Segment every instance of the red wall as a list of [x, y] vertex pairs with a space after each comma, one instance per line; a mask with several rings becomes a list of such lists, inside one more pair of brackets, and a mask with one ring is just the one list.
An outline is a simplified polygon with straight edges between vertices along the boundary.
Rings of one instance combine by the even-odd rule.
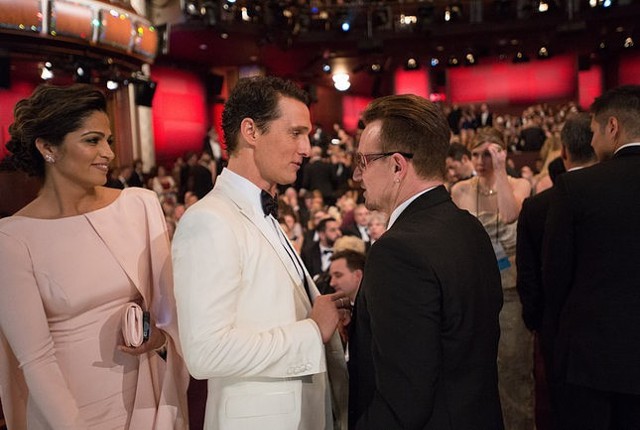
[[9, 125], [14, 122], [13, 113], [15, 104], [20, 100], [31, 95], [38, 83], [19, 81], [16, 82], [14, 77], [11, 77], [14, 79], [11, 89], [0, 89], [0, 159], [2, 159], [8, 152], [5, 147], [10, 138], [8, 130]]
[[342, 101], [343, 117], [343, 123], [342, 123], [344, 130], [351, 134], [355, 133], [360, 116], [365, 107], [374, 99], [370, 97], [358, 96], [344, 96]]
[[201, 152], [203, 147], [203, 140], [206, 134], [208, 123], [204, 85], [199, 75], [184, 70], [156, 67], [152, 71], [152, 77], [157, 83], [152, 109], [156, 156], [158, 164], [170, 162], [190, 150]]
[[627, 56], [620, 59], [619, 68], [619, 85], [636, 84], [640, 84], [640, 53], [632, 56]]
[[595, 98], [601, 95], [603, 90], [603, 76], [602, 67], [598, 65], [592, 65], [590, 69], [586, 71], [578, 71], [578, 83], [579, 95], [578, 99], [579, 105], [583, 110], [588, 110]]
[[484, 101], [506, 105], [510, 104], [535, 103], [556, 99], [575, 100], [577, 95], [577, 62], [575, 56], [563, 56], [544, 60], [540, 60], [519, 64], [487, 60], [477, 66], [453, 68], [448, 69], [449, 98], [452, 103], [479, 103]]
[[425, 70], [415, 70], [407, 71], [402, 68], [398, 68], [395, 73], [395, 89], [394, 94], [412, 94], [427, 98], [429, 97], [430, 89], [429, 87], [428, 74]]

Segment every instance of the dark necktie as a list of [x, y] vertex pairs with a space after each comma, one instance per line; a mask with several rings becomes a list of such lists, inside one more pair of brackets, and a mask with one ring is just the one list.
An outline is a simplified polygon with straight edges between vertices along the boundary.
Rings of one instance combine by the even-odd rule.
[[267, 217], [270, 213], [276, 220], [278, 216], [278, 207], [277, 200], [273, 197], [266, 191], [262, 190], [261, 193], [261, 203], [264, 214]]

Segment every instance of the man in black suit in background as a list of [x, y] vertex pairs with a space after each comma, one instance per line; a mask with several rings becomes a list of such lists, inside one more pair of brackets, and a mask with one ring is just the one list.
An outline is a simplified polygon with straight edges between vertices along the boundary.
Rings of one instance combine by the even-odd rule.
[[488, 236], [476, 218], [455, 206], [443, 184], [450, 131], [445, 117], [437, 106], [423, 98], [411, 95], [383, 97], [372, 102], [363, 114], [365, 126], [356, 157], [355, 180], [362, 183], [367, 208], [391, 213], [388, 230], [369, 250], [362, 287], [356, 299], [349, 348], [350, 387], [349, 418], [351, 428], [362, 430], [419, 429], [430, 430], [503, 429], [498, 391], [496, 362], [499, 333], [498, 315], [502, 304], [502, 293], [496, 259]]
[[545, 299], [545, 319], [549, 317], [554, 337], [552, 379], [560, 385], [557, 394], [560, 428], [564, 430], [585, 429], [640, 429], [640, 252], [640, 85], [617, 87], [597, 98], [591, 107], [593, 139], [591, 143], [600, 162], [595, 166], [561, 176], [557, 179], [545, 229], [543, 269], [543, 280]]
[[333, 247], [336, 240], [342, 236], [339, 226], [339, 224], [335, 218], [329, 217], [321, 220], [316, 229], [319, 237], [319, 241], [314, 241], [304, 247], [301, 253], [301, 258], [310, 275], [314, 278], [329, 269], [331, 256], [333, 253]]
[[[544, 302], [542, 282], [542, 245], [546, 218], [554, 187], [544, 191], [524, 200], [518, 221], [517, 244], [517, 287], [523, 307], [523, 318], [528, 330], [539, 331], [542, 325]], [[593, 134], [590, 127], [590, 115], [586, 113], [576, 113], [568, 117], [561, 133], [561, 158], [566, 171], [574, 171], [592, 165], [597, 161], [591, 143]]]
[[[516, 262], [517, 266], [517, 288], [522, 305], [522, 317], [527, 328], [536, 333], [536, 350], [542, 353], [544, 366], [540, 366], [540, 360], [535, 360], [536, 388], [536, 423], [539, 428], [549, 428], [550, 410], [546, 368], [550, 368], [551, 349], [548, 327], [543, 328], [544, 300], [542, 281], [542, 245], [546, 218], [554, 188], [551, 188], [524, 200], [517, 224]], [[577, 113], [569, 116], [562, 129], [561, 136], [562, 149], [560, 159], [564, 165], [563, 170], [574, 171], [595, 164], [596, 158], [591, 143], [593, 134], [590, 128], [590, 115], [586, 113]]]

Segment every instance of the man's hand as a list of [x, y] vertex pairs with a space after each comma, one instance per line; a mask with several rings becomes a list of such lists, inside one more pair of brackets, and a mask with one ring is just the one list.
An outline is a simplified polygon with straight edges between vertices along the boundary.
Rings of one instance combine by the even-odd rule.
[[335, 331], [340, 321], [344, 319], [346, 314], [349, 314], [350, 301], [342, 292], [337, 292], [332, 294], [318, 296], [314, 301], [310, 317], [318, 326], [320, 330], [323, 342], [327, 343]]

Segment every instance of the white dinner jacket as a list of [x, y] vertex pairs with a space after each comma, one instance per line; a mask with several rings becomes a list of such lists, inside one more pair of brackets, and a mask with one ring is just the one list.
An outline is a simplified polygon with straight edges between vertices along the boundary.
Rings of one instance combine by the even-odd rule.
[[[271, 220], [258, 211], [245, 190], [232, 180], [233, 173], [225, 169], [217, 179], [214, 189], [185, 213], [179, 223], [173, 242], [174, 279], [180, 337], [187, 365], [192, 375], [199, 379], [208, 379], [208, 396], [205, 420], [207, 430], [228, 429], [319, 430], [332, 428], [331, 395], [338, 400], [337, 422], [342, 423], [346, 417], [346, 368], [340, 342], [337, 334], [327, 348], [331, 368], [341, 375], [331, 394], [328, 386], [325, 350], [317, 324], [308, 318], [311, 305], [298, 271], [279, 240]], [[305, 269], [312, 298], [320, 294]]]

